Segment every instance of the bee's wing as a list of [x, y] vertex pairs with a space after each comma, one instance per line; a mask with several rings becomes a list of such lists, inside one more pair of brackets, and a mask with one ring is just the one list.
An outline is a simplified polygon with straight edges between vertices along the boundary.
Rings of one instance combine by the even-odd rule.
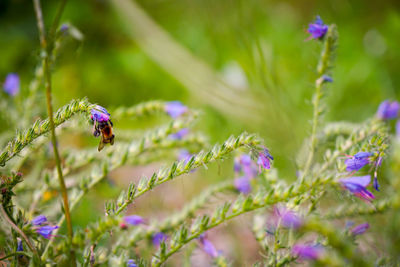
[[115, 138], [114, 133], [110, 139], [110, 144], [113, 145], [114, 143], [114, 136]]
[[103, 140], [103, 136], [102, 134], [101, 138], [98, 148], [99, 153], [103, 148], [104, 148], [105, 144]]

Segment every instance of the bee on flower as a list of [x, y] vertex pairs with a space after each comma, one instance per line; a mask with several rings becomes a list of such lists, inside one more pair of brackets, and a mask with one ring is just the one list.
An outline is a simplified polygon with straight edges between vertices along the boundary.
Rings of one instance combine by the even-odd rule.
[[114, 143], [114, 139], [115, 135], [113, 133], [113, 124], [110, 118], [110, 114], [108, 112], [105, 108], [98, 105], [96, 105], [96, 107], [92, 109], [91, 110], [91, 119], [93, 123], [93, 134], [96, 138], [97, 137], [101, 135], [101, 139], [98, 147], [98, 151], [101, 151], [107, 143], [108, 144], [113, 145]]

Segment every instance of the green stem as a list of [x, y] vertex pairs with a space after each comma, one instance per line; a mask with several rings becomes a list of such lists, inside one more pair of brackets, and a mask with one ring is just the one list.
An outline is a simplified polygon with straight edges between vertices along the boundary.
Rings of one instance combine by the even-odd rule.
[[[68, 236], [71, 244], [72, 244], [73, 232], [71, 219], [68, 200], [68, 195], [67, 190], [63, 176], [61, 165], [61, 162], [57, 145], [57, 140], [55, 132], [55, 125], [53, 117], [52, 97], [51, 92], [51, 76], [49, 55], [48, 44], [46, 38], [45, 28], [40, 4], [40, 0], [33, 0], [37, 21], [39, 32], [41, 46], [43, 55], [43, 69], [45, 76], [46, 99], [47, 101], [47, 112], [49, 117], [51, 136], [55, 160], [57, 168], [58, 176], [64, 207], [64, 211], [67, 224]], [[71, 258], [70, 259], [71, 264], [74, 266], [76, 265], [75, 255], [71, 247], [70, 254]]]
[[327, 33], [325, 37], [324, 46], [323, 50], [320, 57], [319, 63], [317, 67], [317, 73], [318, 77], [316, 81], [316, 88], [315, 94], [313, 100], [313, 111], [312, 130], [310, 140], [310, 152], [309, 152], [301, 179], [302, 180], [306, 177], [310, 170], [311, 166], [314, 156], [317, 144], [317, 130], [319, 125], [320, 115], [322, 114], [322, 110], [320, 106], [320, 102], [322, 98], [323, 94], [323, 87], [324, 81], [320, 78], [324, 75], [326, 75], [333, 62], [333, 53], [336, 46], [337, 38], [338, 36], [335, 25], [330, 25]]
[[22, 251], [18, 251], [13, 253], [12, 253], [1, 258], [0, 257], [0, 262], [4, 261], [6, 259], [14, 256], [23, 255], [29, 257], [31, 256], [27, 253]]

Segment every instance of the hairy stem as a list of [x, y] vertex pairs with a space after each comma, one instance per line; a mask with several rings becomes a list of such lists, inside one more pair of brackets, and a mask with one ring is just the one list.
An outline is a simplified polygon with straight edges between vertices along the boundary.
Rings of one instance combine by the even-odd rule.
[[0, 211], [3, 216], [5, 219], [15, 231], [19, 233], [22, 238], [23, 238], [30, 249], [37, 257], [39, 260], [39, 256], [37, 251], [35, 247], [30, 241], [28, 237], [26, 235], [13, 221], [3, 206], [4, 205], [0, 205]]
[[[47, 112], [49, 117], [51, 137], [56, 165], [57, 167], [58, 176], [64, 207], [64, 212], [67, 224], [68, 235], [71, 245], [72, 243], [73, 231], [69, 206], [68, 199], [68, 195], [67, 190], [64, 179], [61, 166], [61, 162], [57, 145], [57, 140], [55, 132], [55, 125], [53, 117], [53, 113], [51, 87], [51, 78], [50, 63], [48, 45], [46, 38], [45, 28], [40, 4], [40, 0], [33, 0], [36, 15], [40, 38], [40, 40], [43, 56], [43, 69], [45, 76], [46, 99], [47, 101]], [[71, 256], [70, 261], [74, 267], [76, 265], [75, 256], [73, 250], [71, 248], [70, 253]], [[60, 12], [57, 16], [61, 16]]]

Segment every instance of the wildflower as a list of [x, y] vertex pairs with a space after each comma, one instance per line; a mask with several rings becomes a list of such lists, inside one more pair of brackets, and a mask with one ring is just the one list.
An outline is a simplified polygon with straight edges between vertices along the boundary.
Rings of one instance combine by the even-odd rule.
[[129, 259], [127, 262], [127, 267], [137, 267], [137, 266], [134, 260], [133, 259]]
[[216, 250], [216, 249], [212, 243], [207, 239], [206, 238], [204, 234], [201, 234], [199, 238], [200, 244], [201, 244], [204, 251], [212, 258], [217, 258], [220, 254], [220, 252]]
[[31, 221], [32, 225], [37, 226], [39, 226], [45, 224], [47, 222], [47, 218], [43, 215], [40, 215], [36, 217]]
[[137, 226], [136, 225], [142, 224], [144, 223], [144, 219], [140, 216], [136, 215], [129, 215], [131, 216], [126, 216], [123, 218], [125, 222], [129, 224]]
[[322, 254], [324, 250], [322, 246], [318, 245], [311, 245], [301, 244], [297, 244], [292, 247], [292, 254], [302, 259], [309, 260], [315, 260], [321, 257]]
[[370, 158], [373, 154], [374, 153], [366, 152], [358, 152], [351, 158], [345, 160], [346, 170], [349, 171], [357, 171], [359, 170], [366, 165], [370, 163], [369, 156]]
[[365, 200], [369, 201], [376, 198], [375, 197], [370, 191], [369, 192], [366, 188], [370, 182], [371, 178], [369, 174], [365, 176], [359, 176], [347, 178], [339, 179], [339, 181], [343, 186], [343, 187], [356, 196]]
[[62, 33], [66, 33], [69, 29], [69, 25], [67, 23], [63, 23], [60, 28], [60, 30]]
[[110, 114], [104, 107], [97, 105], [96, 106], [96, 107], [91, 109], [91, 119], [95, 122], [106, 122], [110, 120]]
[[296, 229], [300, 227], [302, 224], [303, 223], [301, 218], [295, 212], [285, 208], [275, 208], [274, 213], [275, 211], [275, 214], [279, 219], [283, 226], [287, 228], [292, 228]]
[[193, 155], [187, 150], [185, 149], [181, 149], [179, 152], [178, 159], [180, 160], [184, 160], [185, 162], [185, 164], [191, 159]]
[[385, 120], [387, 120], [397, 118], [400, 107], [400, 106], [399, 102], [395, 101], [392, 101], [386, 100], [385, 101], [381, 103], [378, 109], [377, 114], [378, 118]]
[[45, 238], [48, 239], [50, 238], [52, 233], [54, 230], [59, 228], [59, 226], [44, 226], [40, 227], [36, 229], [37, 233], [41, 235]]
[[352, 235], [357, 236], [355, 235], [360, 235], [367, 231], [369, 228], [369, 224], [367, 223], [362, 224], [358, 225], [351, 229], [351, 231], [350, 231]]
[[261, 167], [265, 169], [270, 169], [271, 161], [274, 159], [267, 148], [264, 148], [262, 152], [259, 153], [259, 155], [257, 163], [259, 166], [260, 171], [261, 171]]
[[172, 102], [168, 102], [165, 106], [165, 112], [169, 114], [174, 119], [180, 116], [188, 111], [188, 108], [185, 106], [179, 101], [170, 101]]
[[235, 172], [239, 173], [242, 170], [246, 177], [250, 179], [256, 177], [257, 175], [257, 171], [256, 166], [249, 155], [245, 154], [243, 154], [236, 158], [235, 159], [234, 168]]
[[333, 81], [332, 77], [331, 77], [327, 75], [322, 75], [321, 77], [316, 80], [316, 82], [318, 85], [324, 83], [328, 82], [332, 83]]
[[157, 247], [158, 246], [159, 246], [161, 242], [165, 242], [167, 240], [168, 236], [169, 235], [167, 235], [162, 232], [159, 232], [155, 233], [152, 237], [152, 241], [153, 245]]
[[188, 128], [184, 128], [177, 132], [169, 135], [168, 137], [173, 140], [180, 140], [184, 138], [185, 136], [189, 134], [189, 130]]
[[311, 35], [310, 38], [318, 39], [322, 39], [324, 37], [328, 30], [328, 25], [325, 25], [320, 17], [321, 16], [316, 16], [314, 23], [309, 24], [309, 26], [307, 30]]
[[24, 251], [22, 241], [20, 238], [17, 238], [17, 250], [15, 251], [20, 251], [18, 252], [23, 251]]
[[244, 176], [242, 177], [236, 178], [234, 181], [234, 185], [236, 189], [240, 192], [244, 194], [247, 194], [251, 192], [251, 189], [250, 180], [248, 177]]
[[13, 96], [17, 95], [20, 89], [20, 79], [17, 73], [9, 73], [6, 77], [3, 86], [4, 91], [11, 96]]

